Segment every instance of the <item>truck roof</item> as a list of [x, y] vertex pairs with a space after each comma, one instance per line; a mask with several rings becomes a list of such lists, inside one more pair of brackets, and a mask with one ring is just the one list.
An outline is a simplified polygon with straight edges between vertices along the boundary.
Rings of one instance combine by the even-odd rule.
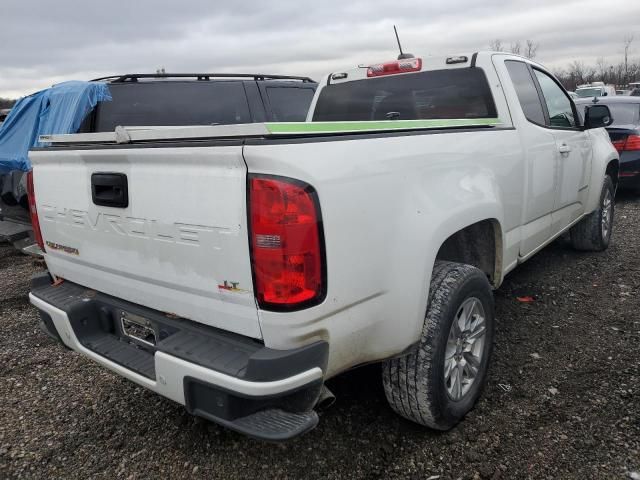
[[[392, 59], [387, 59], [378, 63], [366, 64], [362, 64], [350, 69], [334, 71], [326, 76], [324, 82], [320, 82], [320, 85], [334, 84], [370, 78], [367, 74], [368, 69], [372, 66], [395, 62], [408, 62], [414, 59], [419, 59], [421, 62], [421, 71], [475, 67], [478, 59], [483, 60], [495, 55], [503, 55], [520, 57], [529, 63], [537, 64], [528, 58], [506, 52], [488, 51], [471, 52], [445, 55], [417, 55], [413, 58], [408, 58], [401, 60]], [[412, 72], [397, 72], [398, 75]]]

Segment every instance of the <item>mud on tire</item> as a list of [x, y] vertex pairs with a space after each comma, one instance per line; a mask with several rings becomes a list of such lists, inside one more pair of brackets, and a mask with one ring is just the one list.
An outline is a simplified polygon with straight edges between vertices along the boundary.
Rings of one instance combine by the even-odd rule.
[[[402, 416], [419, 424], [440, 430], [450, 429], [471, 409], [479, 397], [485, 382], [494, 336], [494, 311], [493, 296], [490, 285], [484, 273], [472, 266], [453, 262], [437, 261], [432, 274], [427, 311], [420, 341], [415, 351], [402, 357], [388, 360], [383, 364], [382, 373], [385, 394], [392, 409]], [[454, 320], [467, 299], [478, 299], [485, 314], [485, 336], [476, 376], [464, 395], [456, 401], [449, 392], [445, 372], [445, 356], [450, 359], [451, 344], [450, 333]]]

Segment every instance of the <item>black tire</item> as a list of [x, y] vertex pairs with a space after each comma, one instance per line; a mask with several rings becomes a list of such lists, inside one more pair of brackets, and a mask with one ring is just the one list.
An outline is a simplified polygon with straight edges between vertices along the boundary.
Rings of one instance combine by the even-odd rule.
[[[453, 262], [437, 261], [432, 274], [427, 310], [422, 333], [417, 349], [405, 356], [385, 361], [382, 369], [383, 383], [386, 397], [392, 409], [400, 415], [419, 424], [439, 430], [447, 430], [455, 426], [474, 405], [479, 397], [485, 383], [494, 337], [494, 305], [491, 287], [484, 273], [472, 266]], [[478, 299], [484, 310], [486, 324], [483, 351], [475, 379], [465, 394], [456, 402], [448, 392], [444, 373], [447, 344], [454, 318], [466, 299]]]
[[[604, 179], [598, 208], [584, 218], [577, 224], [571, 228], [570, 235], [573, 248], [580, 251], [603, 251], [609, 246], [613, 228], [615, 203], [614, 199], [615, 193], [613, 182], [610, 176], [606, 175]], [[609, 215], [607, 232], [603, 227], [603, 216]], [[609, 199], [609, 208], [607, 211], [605, 203]]]

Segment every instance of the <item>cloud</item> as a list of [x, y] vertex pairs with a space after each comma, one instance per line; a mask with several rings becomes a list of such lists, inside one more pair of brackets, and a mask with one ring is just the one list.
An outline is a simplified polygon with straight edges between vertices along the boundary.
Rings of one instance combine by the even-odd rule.
[[487, 48], [491, 39], [500, 38], [507, 47], [511, 41], [531, 38], [540, 44], [537, 60], [556, 69], [577, 59], [592, 64], [600, 56], [615, 64], [620, 60], [624, 35], [635, 34], [636, 40], [632, 53], [633, 58], [640, 56], [640, 3], [614, 0], [603, 7], [602, 1], [515, 0], [507, 3], [496, 0], [456, 0], [452, 2], [331, 0], [305, 3], [298, 1], [241, 1], [229, 2], [194, 0], [113, 0], [105, 3], [65, 0], [2, 0], [0, 40], [0, 96], [20, 96], [67, 79], [88, 79], [116, 73], [151, 72], [162, 65], [170, 72], [226, 71], [300, 74], [319, 78], [325, 73], [355, 65], [393, 58], [397, 52], [391, 25], [398, 24], [404, 49], [420, 55], [478, 51]]

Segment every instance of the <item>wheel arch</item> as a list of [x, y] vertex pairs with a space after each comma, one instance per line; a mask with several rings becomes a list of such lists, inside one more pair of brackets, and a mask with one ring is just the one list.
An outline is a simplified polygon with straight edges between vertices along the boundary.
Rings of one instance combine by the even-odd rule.
[[605, 171], [605, 174], [610, 176], [613, 182], [614, 186], [614, 193], [617, 189], [619, 180], [619, 170], [620, 166], [618, 158], [615, 158], [608, 161]]
[[434, 260], [443, 260], [457, 262], [471, 265], [481, 270], [495, 289], [500, 285], [502, 278], [503, 252], [503, 233], [500, 221], [495, 216], [473, 222], [449, 234], [441, 243]]

